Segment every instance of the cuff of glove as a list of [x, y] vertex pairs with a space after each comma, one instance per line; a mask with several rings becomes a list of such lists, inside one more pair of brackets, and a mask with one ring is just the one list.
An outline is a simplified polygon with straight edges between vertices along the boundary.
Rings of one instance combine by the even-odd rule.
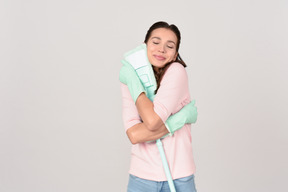
[[138, 92], [136, 93], [131, 94], [133, 100], [136, 105], [136, 102], [141, 93], [147, 94], [146, 93], [144, 90], [138, 90]]
[[169, 132], [168, 134], [163, 137], [170, 136], [171, 136], [175, 133], [173, 132], [171, 132], [171, 130], [168, 124], [166, 123], [165, 122], [165, 126]]

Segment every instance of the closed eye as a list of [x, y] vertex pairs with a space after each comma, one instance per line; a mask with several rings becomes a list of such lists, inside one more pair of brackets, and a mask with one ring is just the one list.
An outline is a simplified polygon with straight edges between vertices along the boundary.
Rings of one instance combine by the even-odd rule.
[[174, 46], [172, 45], [168, 45], [166, 46], [170, 49], [174, 49]]

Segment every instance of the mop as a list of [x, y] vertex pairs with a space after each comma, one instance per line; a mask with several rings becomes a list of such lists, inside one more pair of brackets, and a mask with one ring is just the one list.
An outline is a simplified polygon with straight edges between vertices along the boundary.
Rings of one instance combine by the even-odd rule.
[[[155, 91], [157, 87], [157, 85], [153, 70], [151, 65], [148, 60], [147, 55], [147, 53], [146, 44], [143, 44], [129, 52], [124, 55], [125, 60], [129, 62], [132, 65], [141, 81], [146, 90], [147, 97], [153, 102], [155, 95]], [[170, 171], [166, 157], [161, 140], [162, 139], [158, 139], [156, 142], [158, 149], [159, 150], [162, 162], [165, 172], [169, 186], [171, 192], [176, 192], [176, 191]]]

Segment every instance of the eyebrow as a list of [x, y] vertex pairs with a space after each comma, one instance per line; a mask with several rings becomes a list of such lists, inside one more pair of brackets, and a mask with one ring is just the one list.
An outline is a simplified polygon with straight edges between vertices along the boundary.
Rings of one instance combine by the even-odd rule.
[[[176, 45], [177, 44], [173, 41], [172, 40], [168, 40], [169, 43], [172, 43]], [[161, 40], [161, 38], [157, 37], [153, 37], [150, 39], [156, 39]]]

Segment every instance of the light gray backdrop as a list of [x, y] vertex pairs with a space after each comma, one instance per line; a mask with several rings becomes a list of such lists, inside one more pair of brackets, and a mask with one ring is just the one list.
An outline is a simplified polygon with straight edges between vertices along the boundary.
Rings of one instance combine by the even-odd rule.
[[142, 43], [147, 30], [155, 22], [161, 20], [176, 24], [182, 32], [183, 40], [180, 52], [187, 65], [191, 95], [197, 102], [199, 116], [197, 124], [192, 126], [193, 145], [197, 170], [195, 180], [199, 192], [288, 192], [287, 184], [288, 118], [288, 36], [288, 3], [284, 0], [236, 0], [148, 1], [101, 1], [83, 0], [79, 1], [57, 0], [42, 1], [32, 0], [1, 0], [0, 5], [0, 171], [0, 192], [60, 192], [125, 191], [128, 179], [130, 144], [125, 134], [121, 117], [121, 96], [118, 78], [123, 53]]

